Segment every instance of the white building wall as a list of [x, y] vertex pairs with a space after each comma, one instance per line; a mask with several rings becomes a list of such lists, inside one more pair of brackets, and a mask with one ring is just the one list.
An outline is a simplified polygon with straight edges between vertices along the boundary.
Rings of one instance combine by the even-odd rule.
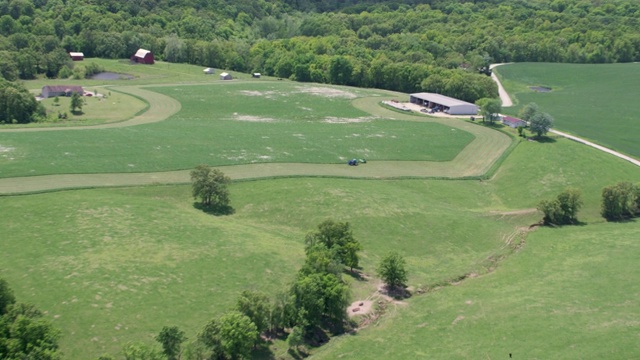
[[478, 107], [476, 105], [468, 104], [470, 105], [465, 104], [462, 104], [458, 105], [454, 105], [450, 107], [448, 113], [452, 115], [477, 115], [478, 111]]

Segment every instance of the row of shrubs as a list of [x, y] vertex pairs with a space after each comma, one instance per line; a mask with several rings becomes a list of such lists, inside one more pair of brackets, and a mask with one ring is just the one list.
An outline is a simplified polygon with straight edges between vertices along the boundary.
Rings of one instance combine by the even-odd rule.
[[[605, 187], [602, 192], [601, 215], [608, 221], [621, 221], [630, 219], [636, 217], [640, 217], [640, 184], [635, 185], [630, 182], [619, 182], [618, 184]], [[539, 203], [538, 209], [544, 213], [543, 222], [546, 225], [565, 225], [577, 223], [577, 214], [583, 203], [581, 199], [580, 191], [576, 189], [567, 189], [552, 200], [544, 200]]]

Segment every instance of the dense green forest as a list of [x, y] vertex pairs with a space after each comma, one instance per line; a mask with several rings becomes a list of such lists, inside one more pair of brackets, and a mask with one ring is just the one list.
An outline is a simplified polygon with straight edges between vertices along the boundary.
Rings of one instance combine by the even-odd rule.
[[484, 1], [444, 0], [367, 1], [345, 0], [128, 0], [0, 0], [0, 72], [6, 80], [29, 79], [40, 76], [54, 77], [71, 74], [67, 51], [81, 51], [87, 57], [128, 58], [140, 47], [152, 50], [158, 59], [247, 72], [255, 71], [269, 75], [297, 80], [391, 89], [405, 92], [422, 91], [440, 92], [470, 101], [498, 95], [495, 85], [479, 72], [490, 62], [561, 62], [584, 63], [625, 62], [640, 61], [640, 3], [636, 0], [488, 0]]

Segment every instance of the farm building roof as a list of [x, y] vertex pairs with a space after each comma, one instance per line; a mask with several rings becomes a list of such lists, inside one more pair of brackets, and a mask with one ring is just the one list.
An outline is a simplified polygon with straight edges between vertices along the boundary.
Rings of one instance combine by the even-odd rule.
[[152, 51], [148, 50], [147, 50], [140, 48], [135, 54], [134, 56], [137, 57], [143, 58]]
[[502, 119], [502, 121], [506, 123], [510, 123], [515, 124], [523, 122], [524, 123], [525, 121], [521, 119], [516, 118], [508, 116], [504, 116]]
[[84, 54], [81, 52], [69, 52], [69, 55], [73, 57], [84, 57]]
[[83, 89], [82, 86], [72, 85], [47, 85], [42, 88], [44, 90], [46, 89], [51, 92], [67, 92], [69, 91], [74, 92], [78, 92], [83, 93]]
[[415, 93], [410, 95], [419, 99], [428, 101], [449, 107], [457, 105], [469, 105], [478, 106], [473, 104], [457, 99], [449, 97], [444, 95], [433, 93], [421, 92], [423, 93]]

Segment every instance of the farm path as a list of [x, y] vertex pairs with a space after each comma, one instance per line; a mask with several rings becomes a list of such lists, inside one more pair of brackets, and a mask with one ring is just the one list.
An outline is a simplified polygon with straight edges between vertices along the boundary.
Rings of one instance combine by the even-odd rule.
[[115, 128], [146, 124], [165, 120], [170, 116], [178, 112], [181, 108], [180, 102], [168, 96], [159, 93], [144, 89], [138, 86], [129, 86], [127, 87], [110, 87], [109, 89], [138, 97], [143, 99], [148, 103], [148, 107], [143, 113], [125, 121], [95, 125], [81, 126], [59, 127], [28, 128], [0, 129], [0, 132], [29, 132], [52, 131], [86, 130]]
[[[496, 74], [492, 72], [491, 74], [491, 78], [495, 81], [498, 86], [499, 94], [500, 97], [502, 102], [502, 107], [509, 107], [513, 106], [512, 100], [502, 85]], [[498, 66], [507, 64], [509, 63], [498, 63], [496, 64], [492, 64], [489, 66], [490, 70]]]
[[[622, 159], [628, 161], [637, 166], [640, 166], [640, 161], [634, 158], [621, 153], [611, 149], [594, 143], [582, 138], [559, 131], [550, 128], [549, 132], [583, 144], [597, 149], [601, 151], [605, 152]], [[502, 107], [508, 107], [512, 106], [511, 100], [508, 94], [504, 89], [500, 81], [494, 73], [491, 74], [492, 78], [497, 84], [499, 88], [499, 94], [502, 101]], [[506, 65], [501, 63], [502, 64], [491, 64], [490, 69], [494, 68], [501, 65]]]
[[[375, 161], [356, 167], [339, 164], [269, 163], [263, 164], [247, 164], [221, 167], [227, 175], [236, 180], [241, 180], [278, 177], [308, 176], [382, 179], [401, 178], [459, 178], [483, 175], [511, 144], [511, 138], [505, 134], [485, 127], [458, 119], [429, 118], [396, 112], [383, 108], [379, 104], [381, 97], [358, 98], [352, 103], [355, 107], [384, 119], [410, 121], [435, 122], [451, 127], [452, 131], [459, 129], [472, 133], [476, 138], [460, 152], [452, 161], [444, 162], [414, 161]], [[0, 195], [33, 193], [64, 189], [162, 184], [180, 184], [190, 182], [189, 170], [141, 173], [65, 174], [0, 179]], [[112, 89], [141, 97], [149, 102], [149, 108], [145, 113], [123, 122], [96, 126], [78, 127], [76, 129], [88, 129], [131, 126], [161, 121], [180, 110], [180, 103], [172, 98], [138, 87], [121, 87]], [[55, 130], [71, 130], [75, 127], [44, 129], [14, 129], [22, 131]]]

